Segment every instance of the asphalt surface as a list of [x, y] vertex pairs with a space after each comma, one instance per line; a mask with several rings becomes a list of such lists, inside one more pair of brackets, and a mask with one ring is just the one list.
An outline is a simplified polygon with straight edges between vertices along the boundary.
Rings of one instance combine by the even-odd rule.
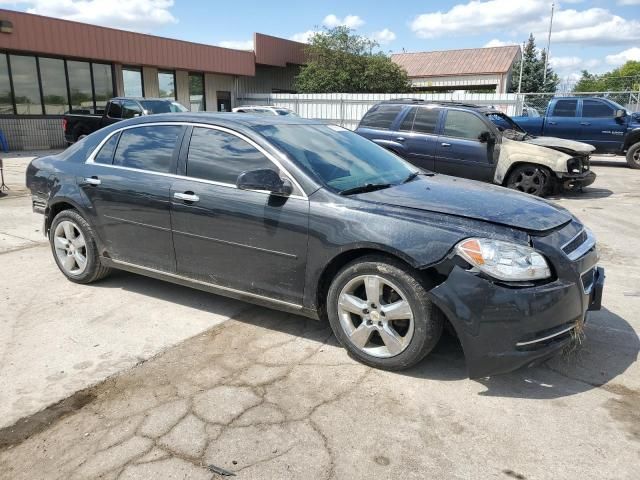
[[578, 350], [537, 367], [483, 380], [467, 380], [463, 353], [455, 339], [445, 336], [434, 352], [415, 368], [398, 374], [373, 370], [348, 358], [324, 324], [121, 272], [94, 286], [77, 286], [63, 280], [38, 229], [41, 219], [30, 213], [28, 199], [19, 188], [24, 159], [10, 160], [12, 196], [0, 199], [0, 269], [2, 273], [0, 321], [0, 421], [0, 478], [218, 478], [216, 467], [237, 473], [237, 478], [358, 478], [637, 479], [640, 466], [640, 370], [637, 360], [640, 343], [640, 254], [635, 250], [640, 229], [640, 171], [628, 170], [620, 159], [602, 157], [593, 162], [599, 179], [583, 192], [553, 199], [578, 215], [596, 233], [607, 278], [602, 311], [592, 313], [585, 328], [586, 338]]

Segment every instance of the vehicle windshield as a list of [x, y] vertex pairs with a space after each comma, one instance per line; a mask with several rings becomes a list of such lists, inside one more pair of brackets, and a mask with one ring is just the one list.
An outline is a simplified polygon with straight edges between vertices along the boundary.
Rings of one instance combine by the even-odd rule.
[[486, 113], [487, 118], [502, 132], [506, 130], [512, 130], [521, 133], [526, 134], [526, 132], [514, 121], [508, 116], [502, 113], [498, 112], [492, 112], [490, 113]]
[[372, 142], [344, 128], [333, 125], [306, 124], [308, 125], [269, 125], [259, 126], [255, 129], [275, 146], [285, 152], [304, 170], [322, 183], [338, 193], [360, 187], [375, 185], [385, 186], [402, 183], [417, 169], [397, 156]]
[[141, 100], [140, 103], [144, 110], [145, 110], [150, 114], [168, 113], [177, 112], [186, 112], [189, 110], [181, 104], [175, 101], [151, 100]]

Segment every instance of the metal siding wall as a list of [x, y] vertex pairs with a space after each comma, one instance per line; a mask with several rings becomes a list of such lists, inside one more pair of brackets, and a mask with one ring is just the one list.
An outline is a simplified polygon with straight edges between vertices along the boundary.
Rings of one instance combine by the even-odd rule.
[[62, 126], [62, 118], [4, 118], [0, 117], [0, 130], [2, 130], [8, 142], [10, 150], [30, 150], [62, 148], [66, 147]]
[[188, 72], [180, 70], [175, 72], [176, 85], [177, 101], [189, 109], [190, 104], [189, 85]]
[[148, 67], [143, 67], [142, 72], [143, 81], [144, 85], [144, 97], [159, 97], [158, 68]]
[[230, 76], [211, 74], [205, 74], [205, 96], [206, 110], [212, 112], [217, 111], [217, 91], [227, 91], [231, 92], [232, 100], [232, 107], [234, 107], [236, 103], [235, 98], [236, 93], [235, 90], [235, 77]]

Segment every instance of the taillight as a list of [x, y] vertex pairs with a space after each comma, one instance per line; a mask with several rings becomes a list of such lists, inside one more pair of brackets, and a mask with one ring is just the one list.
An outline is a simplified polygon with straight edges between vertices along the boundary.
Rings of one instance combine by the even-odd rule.
[[67, 119], [63, 119], [62, 122], [63, 131], [66, 132], [67, 124]]

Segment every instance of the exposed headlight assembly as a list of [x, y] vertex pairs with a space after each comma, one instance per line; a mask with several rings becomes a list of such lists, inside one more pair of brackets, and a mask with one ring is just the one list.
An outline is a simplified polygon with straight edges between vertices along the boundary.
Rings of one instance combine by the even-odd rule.
[[469, 238], [457, 244], [455, 248], [457, 254], [480, 271], [498, 280], [515, 282], [545, 279], [551, 276], [549, 265], [543, 256], [530, 247], [502, 241], [484, 238]]

